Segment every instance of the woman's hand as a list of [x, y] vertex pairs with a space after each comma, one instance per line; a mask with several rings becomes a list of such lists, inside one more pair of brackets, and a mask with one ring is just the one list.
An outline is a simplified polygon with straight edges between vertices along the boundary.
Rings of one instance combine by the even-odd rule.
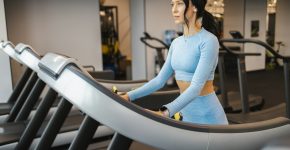
[[130, 99], [127, 93], [126, 94], [120, 95], [119, 96], [123, 98], [125, 100], [129, 102], [130, 102]]
[[130, 99], [127, 93], [123, 92], [118, 92], [118, 90], [116, 86], [113, 86], [112, 88], [112, 92], [119, 95], [121, 97], [125, 100], [129, 102], [130, 102]]

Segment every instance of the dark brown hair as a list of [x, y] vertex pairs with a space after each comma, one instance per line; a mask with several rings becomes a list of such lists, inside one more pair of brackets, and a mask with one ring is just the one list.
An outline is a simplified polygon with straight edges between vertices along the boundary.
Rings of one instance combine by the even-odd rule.
[[[196, 7], [197, 11], [196, 18], [197, 19], [202, 17], [202, 27], [216, 36], [219, 37], [219, 34], [217, 29], [217, 25], [214, 18], [212, 14], [205, 10], [205, 7], [207, 3], [207, 0], [191, 0], [192, 4]], [[186, 14], [187, 11], [189, 6], [189, 0], [183, 0], [186, 6], [184, 14], [185, 22], [189, 27], [188, 22], [188, 21], [185, 14]]]

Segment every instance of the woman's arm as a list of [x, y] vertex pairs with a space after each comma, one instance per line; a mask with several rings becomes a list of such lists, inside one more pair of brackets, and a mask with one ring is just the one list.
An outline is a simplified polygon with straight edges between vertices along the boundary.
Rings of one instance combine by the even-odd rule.
[[190, 86], [178, 97], [172, 102], [163, 106], [168, 109], [170, 118], [172, 116], [183, 108], [193, 100], [199, 95], [205, 83], [209, 78], [211, 74], [215, 69], [217, 63], [218, 57], [219, 44], [217, 39], [215, 38], [211, 38], [206, 41], [200, 45], [201, 56], [194, 74], [192, 78]]
[[136, 99], [150, 94], [158, 90], [164, 86], [166, 82], [173, 73], [173, 70], [171, 64], [171, 60], [173, 48], [173, 44], [175, 42], [172, 42], [172, 44], [171, 44], [167, 58], [162, 68], [159, 73], [156, 77], [145, 84], [141, 87], [127, 93], [128, 94], [128, 98], [132, 101]]

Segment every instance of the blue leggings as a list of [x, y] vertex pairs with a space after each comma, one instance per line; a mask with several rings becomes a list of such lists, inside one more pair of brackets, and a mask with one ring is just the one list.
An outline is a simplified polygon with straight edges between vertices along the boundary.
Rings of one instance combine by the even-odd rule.
[[228, 121], [226, 117], [225, 113], [215, 93], [213, 93], [203, 96], [199, 96], [196, 98], [180, 111], [181, 112], [183, 117], [182, 121], [198, 124], [202, 124], [221, 125], [228, 125]]

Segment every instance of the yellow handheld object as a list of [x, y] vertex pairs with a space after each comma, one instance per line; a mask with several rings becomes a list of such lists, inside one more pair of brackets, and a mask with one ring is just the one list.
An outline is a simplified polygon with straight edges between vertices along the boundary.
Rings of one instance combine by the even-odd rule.
[[117, 94], [118, 90], [116, 86], [113, 86], [112, 88], [112, 92], [116, 94]]
[[179, 113], [175, 113], [173, 117], [173, 119], [177, 120], [178, 121], [182, 121], [183, 118], [181, 112], [177, 112]]

